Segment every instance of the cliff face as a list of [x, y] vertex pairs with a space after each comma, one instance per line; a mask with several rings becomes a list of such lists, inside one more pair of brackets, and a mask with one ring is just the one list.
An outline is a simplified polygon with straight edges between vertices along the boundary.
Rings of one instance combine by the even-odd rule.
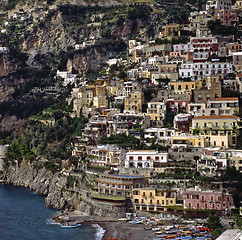
[[2, 177], [7, 183], [25, 187], [35, 191], [40, 194], [46, 195], [46, 205], [52, 207], [56, 209], [67, 210], [79, 210], [84, 215], [91, 215], [104, 216], [117, 217], [124, 216], [125, 210], [126, 209], [118, 207], [112, 206], [112, 207], [95, 202], [89, 197], [89, 192], [85, 186], [86, 182], [93, 181], [92, 176], [87, 176], [84, 172], [75, 177], [71, 177], [72, 183], [70, 187], [70, 177], [57, 173], [53, 173], [52, 171], [48, 170], [37, 163], [30, 163], [23, 161], [20, 165], [10, 166], [5, 172]]
[[13, 64], [9, 59], [9, 58], [7, 54], [4, 54], [0, 55], [0, 78], [6, 76], [11, 73], [14, 72], [15, 68], [13, 65]]
[[20, 47], [21, 51], [27, 53], [29, 57], [27, 61], [27, 65], [35, 65], [36, 63], [34, 59], [37, 54], [45, 54], [51, 52], [57, 53], [61, 50], [65, 50], [69, 46], [74, 46], [75, 42], [66, 30], [63, 24], [63, 21], [61, 13], [57, 11], [54, 15], [47, 20], [41, 25], [32, 33], [21, 42]]
[[115, 56], [123, 50], [125, 49], [125, 45], [124, 42], [108, 42], [110, 43], [99, 44], [96, 46], [86, 49], [86, 50], [74, 53], [72, 58], [68, 58], [67, 65], [67, 70], [71, 72], [73, 70], [77, 71], [80, 75], [85, 76], [88, 71], [92, 70], [96, 70], [101, 67], [101, 64], [105, 63], [108, 59], [113, 57]]

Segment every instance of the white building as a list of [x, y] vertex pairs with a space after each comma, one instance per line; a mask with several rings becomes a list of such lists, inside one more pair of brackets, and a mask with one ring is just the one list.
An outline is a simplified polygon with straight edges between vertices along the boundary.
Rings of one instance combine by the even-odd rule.
[[173, 47], [173, 51], [176, 52], [190, 52], [192, 49], [192, 44], [188, 43], [189, 44], [174, 44]]
[[77, 75], [67, 71], [61, 71], [57, 70], [57, 77], [59, 77], [63, 78], [64, 82], [63, 81], [63, 86], [67, 86], [68, 84], [72, 84], [76, 82], [77, 79], [76, 78]]
[[169, 144], [171, 144], [171, 140], [172, 136], [176, 136], [175, 135], [176, 130], [175, 129], [163, 128], [148, 128], [144, 130], [144, 138], [155, 138], [157, 141], [166, 145]]
[[156, 164], [162, 163], [166, 163], [168, 159], [168, 153], [160, 152], [159, 152], [155, 150], [132, 150], [126, 153], [125, 168], [153, 168], [157, 165]]
[[149, 57], [148, 60], [148, 64], [153, 65], [158, 62], [162, 62], [163, 61], [163, 57], [157, 56], [153, 56], [155, 57]]
[[230, 0], [208, 0], [206, 4], [206, 10], [210, 12], [208, 13], [214, 13], [218, 14], [220, 11], [220, 10], [224, 9], [228, 9], [228, 10], [232, 9], [232, 1]]
[[182, 78], [190, 78], [193, 80], [200, 80], [203, 78], [208, 77], [212, 75], [221, 74], [225, 74], [232, 73], [233, 71], [232, 64], [227, 62], [218, 62], [216, 61], [212, 62], [205, 62], [187, 63], [182, 63], [179, 69], [179, 76]]
[[206, 108], [206, 104], [204, 103], [188, 103], [188, 108], [187, 112], [191, 113], [193, 117], [194, 115], [195, 117], [199, 115], [201, 109], [202, 109]]

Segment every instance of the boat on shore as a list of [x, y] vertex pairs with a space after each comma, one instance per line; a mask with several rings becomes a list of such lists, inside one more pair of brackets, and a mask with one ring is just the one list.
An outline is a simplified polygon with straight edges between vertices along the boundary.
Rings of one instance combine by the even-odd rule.
[[69, 223], [61, 225], [61, 228], [65, 229], [74, 228], [78, 228], [83, 224], [79, 223]]

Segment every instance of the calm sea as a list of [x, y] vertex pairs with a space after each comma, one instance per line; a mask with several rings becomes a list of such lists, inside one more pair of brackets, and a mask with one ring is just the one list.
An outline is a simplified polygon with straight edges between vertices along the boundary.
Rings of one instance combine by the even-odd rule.
[[96, 225], [94, 226], [82, 226], [77, 229], [61, 229], [59, 224], [55, 224], [50, 218], [58, 212], [45, 206], [44, 196], [40, 196], [34, 192], [24, 188], [0, 183], [0, 240], [100, 240], [103, 233], [101, 228]]

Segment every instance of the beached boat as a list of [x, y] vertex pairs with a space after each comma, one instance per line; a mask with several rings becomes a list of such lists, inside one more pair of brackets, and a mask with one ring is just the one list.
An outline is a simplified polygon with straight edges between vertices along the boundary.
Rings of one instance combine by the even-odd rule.
[[72, 228], [77, 228], [81, 226], [83, 224], [78, 223], [80, 224], [76, 223], [66, 223], [68, 224], [61, 225], [61, 228], [67, 229]]

